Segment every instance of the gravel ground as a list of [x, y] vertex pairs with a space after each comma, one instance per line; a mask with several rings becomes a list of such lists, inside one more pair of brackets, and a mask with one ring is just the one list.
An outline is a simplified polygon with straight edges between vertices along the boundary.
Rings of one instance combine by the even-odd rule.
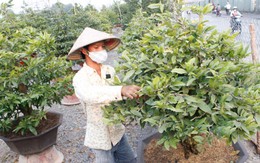
[[[93, 161], [94, 155], [88, 148], [83, 145], [84, 140], [85, 130], [84, 125], [85, 127], [86, 118], [82, 109], [81, 110], [81, 105], [67, 106], [60, 105], [56, 104], [46, 110], [58, 112], [63, 114], [63, 122], [58, 131], [58, 135], [56, 148], [63, 153], [64, 157], [64, 163], [92, 163]], [[130, 144], [133, 148], [136, 153], [139, 138], [143, 136], [145, 130], [145, 134], [149, 134], [154, 131], [149, 128], [143, 130], [135, 123], [126, 125], [126, 130], [127, 130], [126, 134], [129, 140]], [[9, 150], [5, 143], [0, 139], [0, 163], [13, 163], [18, 162], [18, 157], [19, 155]]]

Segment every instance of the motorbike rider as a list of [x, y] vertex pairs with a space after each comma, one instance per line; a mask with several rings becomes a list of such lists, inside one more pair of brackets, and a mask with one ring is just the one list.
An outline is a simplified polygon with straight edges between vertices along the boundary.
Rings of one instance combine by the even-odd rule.
[[212, 13], [215, 14], [216, 14], [216, 7], [213, 1], [212, 4], [212, 8], [213, 6]]
[[221, 14], [220, 11], [221, 13], [221, 8], [220, 4], [217, 4], [216, 11], [216, 16], [221, 16]]
[[236, 6], [234, 6], [232, 11], [231, 12], [230, 17], [231, 15], [231, 22], [230, 20], [231, 26], [235, 23], [240, 23], [240, 17], [243, 15], [238, 11]]

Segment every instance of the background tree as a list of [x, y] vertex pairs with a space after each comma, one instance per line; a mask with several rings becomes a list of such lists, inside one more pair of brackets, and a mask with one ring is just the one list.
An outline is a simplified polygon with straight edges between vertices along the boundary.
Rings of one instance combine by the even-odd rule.
[[114, 3], [111, 7], [112, 10], [116, 13], [117, 13], [119, 22], [123, 24], [125, 29], [129, 24], [130, 22], [133, 17], [133, 16], [137, 11], [141, 9], [143, 13], [144, 12], [147, 12], [147, 14], [151, 14], [152, 10], [148, 8], [149, 4], [157, 3], [161, 2], [164, 4], [168, 3], [168, 1], [166, 0], [162, 1], [158, 0], [124, 0], [125, 3], [119, 3], [118, 1], [114, 1]]
[[104, 31], [111, 32], [112, 27], [115, 16], [111, 17], [109, 16], [115, 15], [112, 10], [108, 10], [100, 12], [91, 5], [84, 7], [78, 4], [72, 5], [71, 4], [65, 5], [59, 2], [53, 5], [49, 8], [42, 10], [34, 10], [31, 8], [24, 7], [24, 11], [19, 14], [14, 14], [10, 9], [11, 5], [12, 7], [11, 1], [8, 3], [2, 3], [1, 8], [2, 18], [0, 18], [0, 21], [2, 25], [0, 28], [2, 32], [8, 33], [12, 33], [12, 31], [29, 26], [34, 28], [38, 31], [45, 31], [51, 34], [55, 38], [56, 42], [56, 47], [57, 51], [55, 53], [56, 56], [62, 56], [66, 55], [72, 46], [78, 35], [82, 32], [85, 27], [91, 27], [100, 30]]

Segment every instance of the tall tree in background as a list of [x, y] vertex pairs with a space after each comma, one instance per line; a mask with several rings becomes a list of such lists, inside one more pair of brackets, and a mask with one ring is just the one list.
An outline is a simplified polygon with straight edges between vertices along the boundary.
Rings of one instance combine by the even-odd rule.
[[148, 7], [150, 4], [159, 3], [167, 4], [169, 0], [124, 0], [125, 3], [121, 3], [117, 1], [114, 1], [114, 5], [111, 6], [112, 10], [114, 10], [114, 12], [118, 13], [118, 18], [122, 24], [126, 27], [127, 27], [129, 23], [137, 11], [137, 10], [141, 9], [143, 11], [141, 12], [146, 12], [147, 14], [151, 14], [153, 11], [148, 8]]

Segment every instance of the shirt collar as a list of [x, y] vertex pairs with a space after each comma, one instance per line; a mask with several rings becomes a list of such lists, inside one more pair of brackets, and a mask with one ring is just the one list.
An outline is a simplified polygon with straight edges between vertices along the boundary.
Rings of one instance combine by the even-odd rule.
[[[96, 70], [89, 66], [84, 62], [83, 67], [87, 72], [90, 76], [91, 75], [96, 72]], [[104, 65], [101, 65], [101, 73], [102, 71], [105, 67]]]

